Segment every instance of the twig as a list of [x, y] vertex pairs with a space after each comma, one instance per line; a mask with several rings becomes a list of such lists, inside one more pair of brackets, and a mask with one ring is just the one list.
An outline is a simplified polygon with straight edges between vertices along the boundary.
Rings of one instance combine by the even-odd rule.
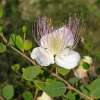
[[35, 61], [31, 59], [24, 53], [20, 51], [14, 47], [10, 45], [9, 46], [10, 48], [19, 54], [30, 62], [34, 65], [36, 65]]
[[[79, 95], [83, 97], [87, 100], [96, 100], [94, 98], [86, 95], [80, 91], [75, 88], [65, 80], [57, 74], [53, 73], [49, 71], [48, 71], [51, 75], [55, 77], [61, 81], [63, 81], [68, 87], [68, 89], [72, 90], [79, 94]], [[34, 65], [36, 65], [35, 61], [30, 58], [24, 53], [17, 49], [13, 46], [9, 44], [10, 45], [8, 45], [8, 41], [7, 40], [3, 35], [4, 34], [0, 34], [0, 36], [3, 40], [4, 43], [12, 49], [13, 50], [19, 54], [26, 59], [31, 63]], [[46, 69], [46, 71], [47, 71], [47, 70]]]
[[38, 92], [38, 89], [36, 89], [34, 96], [34, 100], [36, 100]]

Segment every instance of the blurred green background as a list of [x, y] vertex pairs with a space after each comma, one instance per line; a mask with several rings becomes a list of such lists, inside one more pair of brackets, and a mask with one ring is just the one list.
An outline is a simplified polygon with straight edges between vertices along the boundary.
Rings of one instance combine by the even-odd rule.
[[[92, 56], [98, 68], [100, 65], [100, 24], [100, 0], [0, 0], [0, 25], [3, 26], [4, 26], [4, 30], [3, 30], [6, 37], [9, 38], [9, 37], [12, 33], [21, 34], [22, 36], [22, 32], [21, 30], [23, 25], [25, 25], [28, 27], [28, 31], [27, 34], [28, 38], [32, 40], [33, 41], [33, 45], [35, 44], [32, 37], [32, 27], [34, 20], [37, 16], [43, 15], [48, 16], [52, 18], [55, 25], [59, 25], [63, 24], [67, 20], [69, 16], [73, 16], [75, 13], [78, 14], [83, 19], [86, 26], [86, 30], [84, 33], [83, 37], [84, 43], [80, 43], [79, 48], [81, 55], [88, 55]], [[0, 54], [0, 83], [7, 81], [12, 81], [12, 78], [15, 77], [13, 72], [11, 69], [11, 65], [15, 63], [19, 63], [19, 60], [21, 64], [24, 65], [26, 64], [22, 59], [16, 56], [16, 54], [12, 54], [12, 51], [8, 49], [6, 53], [2, 54]]]

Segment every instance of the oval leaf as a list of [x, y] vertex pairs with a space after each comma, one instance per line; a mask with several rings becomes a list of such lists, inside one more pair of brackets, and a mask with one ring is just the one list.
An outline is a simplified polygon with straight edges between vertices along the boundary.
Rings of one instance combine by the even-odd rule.
[[46, 85], [44, 89], [44, 91], [48, 93], [48, 95], [55, 97], [56, 96], [60, 96], [64, 94], [66, 90], [65, 84], [59, 81], [53, 80], [48, 80], [45, 85]]
[[24, 43], [24, 50], [28, 50], [32, 48], [32, 42], [29, 40], [25, 40]]
[[40, 81], [35, 82], [35, 85], [40, 89], [44, 91], [50, 96], [54, 97], [63, 95], [65, 93], [66, 89], [65, 84], [59, 81], [48, 79], [50, 80], [48, 80], [45, 82], [38, 82]]
[[40, 89], [44, 91], [50, 96], [54, 97], [63, 95], [65, 93], [66, 89], [65, 84], [62, 82], [54, 80], [48, 79], [50, 80], [45, 81], [47, 82], [43, 82], [35, 81], [36, 88], [37, 87], [40, 91]]
[[91, 95], [97, 98], [97, 99], [100, 98], [100, 78], [98, 78], [95, 80], [89, 85], [88, 85], [87, 89], [88, 88], [90, 92], [90, 96]]
[[16, 38], [16, 42], [15, 42], [17, 47], [22, 50], [23, 50], [23, 42], [24, 44], [22, 37], [18, 35]]
[[33, 96], [31, 92], [27, 91], [25, 91], [22, 95], [24, 99], [25, 100], [33, 100]]
[[10, 44], [11, 44], [17, 47], [18, 49], [23, 50], [24, 48], [23, 42], [24, 44], [22, 37], [19, 35], [12, 34], [10, 37], [10, 41], [9, 39]]
[[42, 73], [42, 70], [37, 66], [29, 66], [31, 67], [23, 68], [23, 77], [25, 80], [32, 81], [33, 79], [34, 78], [41, 73]]
[[64, 100], [76, 100], [76, 94], [71, 91], [68, 91], [64, 98]]
[[3, 88], [2, 92], [3, 96], [8, 100], [12, 98], [14, 94], [14, 89], [12, 85], [7, 85]]

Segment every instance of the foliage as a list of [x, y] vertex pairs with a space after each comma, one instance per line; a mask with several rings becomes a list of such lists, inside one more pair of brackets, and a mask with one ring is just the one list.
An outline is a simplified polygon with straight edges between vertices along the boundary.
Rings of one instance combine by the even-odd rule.
[[[87, 97], [80, 95], [79, 91], [80, 92], [89, 97], [93, 97], [89, 100], [95, 99], [99, 100], [100, 98], [100, 91], [99, 87], [100, 83], [100, 67], [99, 69], [100, 63], [100, 22], [100, 0], [66, 0], [1, 0], [0, 3], [0, 99], [1, 97], [7, 100], [15, 100], [13, 99], [20, 100], [31, 100], [37, 97], [41, 92], [46, 92], [48, 95], [57, 100], [61, 98], [61, 100], [81, 100], [85, 99], [87, 100]], [[64, 21], [67, 21], [69, 16], [72, 16], [78, 13], [78, 17], [84, 22], [86, 29], [80, 41], [79, 48], [76, 49], [81, 53], [81, 56], [88, 55], [92, 56], [95, 63], [96, 64], [90, 65], [87, 63], [83, 63], [82, 67], [84, 67], [84, 69], [89, 70], [88, 75], [88, 79], [82, 79], [78, 78], [73, 75], [74, 70], [67, 70], [59, 67], [55, 65], [47, 67], [43, 67], [38, 65], [31, 59], [30, 58], [30, 51], [31, 53], [33, 47], [36, 45], [32, 37], [32, 28], [33, 22], [37, 16], [39, 16], [43, 15], [51, 17], [53, 20], [53, 24], [56, 26], [60, 26], [66, 22]], [[93, 65], [96, 72], [90, 70], [91, 65], [93, 68]], [[7, 39], [7, 43], [6, 44], [5, 39]], [[65, 83], [67, 81], [69, 84]], [[75, 89], [71, 88], [74, 87]], [[4, 38], [1, 37], [4, 36]], [[79, 92], [76, 91], [78, 90]]]
[[23, 94], [23, 96], [24, 100], [32, 100], [33, 98], [32, 93], [28, 91], [25, 91]]
[[[42, 83], [38, 81], [35, 81], [36, 86], [41, 90], [45, 91], [47, 94], [54, 97], [63, 95], [65, 92], [66, 88], [64, 84], [62, 82], [50, 79], [49, 78], [46, 82]], [[59, 92], [59, 90], [60, 90], [60, 91]]]
[[98, 78], [95, 80], [90, 84], [89, 84], [88, 88], [90, 92], [90, 96], [91, 95], [97, 98], [100, 98], [100, 89], [98, 87], [100, 83], [100, 78]]
[[37, 67], [39, 66], [30, 66], [26, 68], [24, 68], [22, 69], [23, 73], [23, 77], [24, 79], [29, 81], [33, 81], [33, 77], [34, 78], [40, 74], [41, 72], [42, 74], [42, 70], [39, 68]]
[[10, 100], [14, 95], [14, 90], [12, 85], [6, 85], [2, 90], [2, 95], [8, 100]]

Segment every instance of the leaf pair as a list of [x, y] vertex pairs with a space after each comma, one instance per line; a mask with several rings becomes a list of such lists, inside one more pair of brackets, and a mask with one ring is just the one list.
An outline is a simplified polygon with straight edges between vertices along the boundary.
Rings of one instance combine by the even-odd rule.
[[7, 99], [5, 100], [10, 100], [14, 95], [14, 89], [12, 85], [6, 85], [2, 90], [2, 95]]
[[17, 47], [19, 49], [23, 51], [23, 50], [27, 50], [26, 51], [31, 49], [32, 47], [32, 42], [29, 40], [23, 40], [21, 36], [19, 35], [12, 34], [9, 41], [11, 45], [13, 45]]

